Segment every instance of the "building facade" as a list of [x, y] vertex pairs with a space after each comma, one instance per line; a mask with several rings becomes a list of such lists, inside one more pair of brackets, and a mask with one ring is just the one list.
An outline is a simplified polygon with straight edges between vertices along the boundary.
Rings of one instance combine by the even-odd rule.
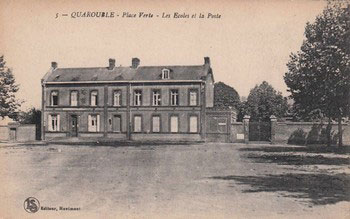
[[58, 68], [56, 62], [52, 62], [51, 68], [42, 79], [42, 140], [58, 138], [80, 137], [95, 138], [107, 138], [125, 140], [203, 140], [206, 134], [206, 110], [213, 107], [214, 101], [214, 79], [209, 57], [204, 57], [204, 65], [186, 66], [140, 66], [139, 58], [133, 58], [130, 67], [117, 67], [114, 59], [110, 59], [108, 67], [86, 68]]

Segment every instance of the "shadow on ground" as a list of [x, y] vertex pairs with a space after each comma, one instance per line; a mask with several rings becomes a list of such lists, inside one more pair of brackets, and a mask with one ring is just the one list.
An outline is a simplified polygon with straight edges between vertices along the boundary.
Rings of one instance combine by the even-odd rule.
[[315, 146], [293, 146], [295, 147], [289, 146], [277, 146], [263, 147], [243, 148], [239, 149], [240, 151], [261, 152], [297, 152], [316, 153], [324, 153], [345, 154], [350, 154], [350, 146], [344, 146], [340, 147], [334, 146], [326, 147], [328, 146], [319, 146], [313, 145]]
[[280, 165], [349, 165], [350, 163], [350, 159], [346, 158], [338, 157], [325, 157], [321, 155], [310, 156], [308, 155], [304, 156], [304, 155], [279, 154], [278, 154], [255, 154], [251, 153], [245, 156], [253, 160], [253, 162], [260, 163], [276, 163]]
[[211, 179], [220, 180], [232, 180], [239, 184], [248, 185], [252, 187], [249, 189], [243, 190], [244, 193], [267, 192], [279, 192], [286, 197], [291, 197], [304, 200], [307, 199], [314, 205], [319, 205], [334, 204], [341, 201], [350, 201], [350, 175], [344, 174], [329, 175], [323, 174], [311, 174], [289, 173], [287, 174], [259, 176], [218, 176], [210, 177]]

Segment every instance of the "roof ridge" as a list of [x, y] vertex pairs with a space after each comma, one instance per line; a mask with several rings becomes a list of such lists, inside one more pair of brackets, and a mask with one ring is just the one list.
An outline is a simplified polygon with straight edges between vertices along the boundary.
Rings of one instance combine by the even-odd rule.
[[201, 67], [205, 65], [153, 65], [147, 66], [148, 65], [144, 66], [138, 66], [141, 67]]
[[[138, 66], [138, 68], [145, 67], [203, 67], [206, 65], [151, 65], [149, 66], [145, 65], [141, 65], [143, 66]], [[106, 67], [64, 67], [56, 68], [55, 70], [59, 69], [66, 70], [83, 69], [108, 69], [107, 65]], [[117, 66], [114, 68], [129, 68], [134, 69], [130, 66]]]
[[65, 70], [78, 69], [100, 69], [109, 68], [107, 67], [71, 67], [63, 68], [59, 67], [61, 68], [57, 68], [54, 70], [61, 69]]

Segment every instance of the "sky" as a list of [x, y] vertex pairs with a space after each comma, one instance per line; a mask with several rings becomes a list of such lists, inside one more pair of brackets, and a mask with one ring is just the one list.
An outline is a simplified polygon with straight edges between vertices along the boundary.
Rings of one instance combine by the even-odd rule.
[[[22, 111], [32, 107], [41, 107], [41, 87], [40, 80], [49, 69], [52, 61], [56, 61], [59, 67], [107, 67], [109, 58], [116, 58], [116, 65], [130, 66], [132, 57], [138, 57], [144, 66], [159, 65], [201, 65], [205, 56], [210, 56], [215, 82], [221, 81], [235, 88], [241, 96], [248, 96], [250, 89], [265, 80], [284, 95], [288, 95], [287, 88], [283, 80], [283, 76], [287, 70], [286, 64], [291, 53], [299, 50], [304, 37], [305, 22], [313, 22], [326, 5], [326, 1], [306, 0], [260, 0], [255, 1], [229, 0], [153, 1], [111, 1], [107, 0], [97, 1], [89, 0], [85, 1], [7, 0], [1, 0], [0, 5], [0, 54], [5, 56], [7, 66], [11, 68], [20, 87], [17, 97], [25, 102], [22, 106]], [[71, 18], [72, 13], [88, 11], [116, 13], [114, 18]], [[123, 12], [134, 13], [152, 13], [154, 18], [122, 18]], [[196, 14], [197, 18], [173, 18], [174, 13]], [[198, 18], [199, 13], [206, 14], [219, 14], [221, 18]], [[171, 18], [161, 18], [163, 13], [171, 14]], [[69, 14], [65, 18], [60, 15]]]

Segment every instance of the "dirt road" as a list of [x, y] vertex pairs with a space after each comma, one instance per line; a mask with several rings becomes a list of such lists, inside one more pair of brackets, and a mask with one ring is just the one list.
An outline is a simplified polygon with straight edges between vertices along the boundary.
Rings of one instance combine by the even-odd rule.
[[[0, 147], [1, 195], [0, 210], [2, 218], [59, 218], [83, 218], [87, 216], [103, 218], [299, 218], [345, 218], [350, 216], [349, 159], [349, 153], [324, 153], [301, 150], [291, 150], [284, 146], [231, 144], [217, 143], [190, 145], [153, 145], [118, 147], [106, 146], [22, 145], [7, 145], [2, 143]], [[24, 200], [29, 197], [34, 197], [39, 200], [40, 206], [55, 210], [40, 210], [35, 213], [27, 213], [24, 209]], [[59, 210], [59, 207], [70, 208], [78, 208], [81, 210]]]

